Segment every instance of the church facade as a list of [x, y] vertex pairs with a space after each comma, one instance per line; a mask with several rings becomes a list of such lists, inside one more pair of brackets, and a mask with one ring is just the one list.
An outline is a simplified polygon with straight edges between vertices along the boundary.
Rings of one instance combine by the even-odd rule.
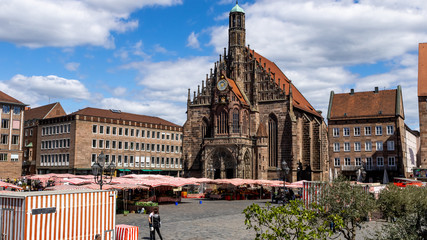
[[[237, 4], [229, 13], [229, 28], [228, 51], [224, 48], [224, 53], [214, 65], [206, 79], [192, 95], [188, 89], [187, 120], [184, 126], [183, 150], [184, 170], [185, 176], [194, 177], [221, 178], [270, 179], [284, 179], [288, 181], [307, 180], [327, 180], [329, 167], [328, 152], [327, 127], [320, 112], [315, 110], [294, 85], [274, 63], [253, 50], [246, 46], [245, 11]], [[282, 167], [284, 161], [288, 164], [289, 172], [286, 177]]]

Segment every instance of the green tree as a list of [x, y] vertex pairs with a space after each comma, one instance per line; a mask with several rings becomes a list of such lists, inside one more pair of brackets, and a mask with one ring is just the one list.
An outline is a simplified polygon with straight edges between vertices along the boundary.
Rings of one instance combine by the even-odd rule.
[[327, 209], [327, 214], [324, 216], [335, 215], [340, 216], [343, 222], [343, 226], [336, 229], [343, 234], [344, 239], [353, 240], [356, 238], [356, 229], [361, 227], [361, 223], [365, 221], [373, 210], [375, 210], [376, 204], [374, 197], [360, 186], [352, 184], [343, 178], [338, 178], [331, 183], [322, 185], [319, 198], [319, 204]]
[[389, 184], [386, 189], [381, 192], [378, 201], [379, 208], [383, 214], [384, 217], [389, 220], [390, 223], [386, 224], [377, 234], [376, 239], [405, 239], [412, 240], [427, 239], [427, 188], [423, 187], [416, 187], [410, 186], [402, 188]]
[[248, 229], [254, 229], [256, 233], [256, 240], [264, 239], [273, 240], [283, 240], [281, 239], [292, 240], [325, 239], [333, 234], [332, 230], [330, 228], [330, 222], [335, 222], [338, 228], [343, 224], [339, 216], [331, 215], [323, 219], [319, 219], [319, 216], [327, 214], [323, 208], [315, 204], [309, 209], [304, 206], [303, 202], [299, 200], [294, 200], [284, 206], [271, 206], [268, 202], [265, 207], [261, 207], [257, 204], [253, 204], [245, 209], [243, 212], [245, 215], [245, 224]]

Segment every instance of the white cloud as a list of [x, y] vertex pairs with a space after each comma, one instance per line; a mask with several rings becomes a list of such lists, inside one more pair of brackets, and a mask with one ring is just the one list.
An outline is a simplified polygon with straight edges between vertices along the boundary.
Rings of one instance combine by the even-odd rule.
[[80, 63], [74, 62], [69, 62], [71, 63], [66, 63], [65, 66], [66, 69], [70, 71], [77, 71], [80, 65]]
[[187, 41], [187, 47], [189, 47], [193, 48], [198, 49], [200, 48], [200, 44], [198, 40], [198, 34], [195, 34], [195, 32], [193, 32], [188, 36]]
[[136, 10], [146, 6], [153, 6], [155, 5], [166, 6], [181, 4], [182, 0], [125, 0], [121, 1], [105, 0], [90, 0], [86, 1], [70, 0], [53, 1], [43, 0], [22, 0], [18, 1], [0, 1], [0, 8], [0, 40], [33, 48], [48, 46], [59, 47], [72, 47], [80, 45], [91, 45], [109, 48], [114, 48], [114, 39], [111, 32], [125, 32], [134, 29], [138, 26], [138, 21], [129, 19], [130, 14]]
[[[408, 1], [392, 0], [388, 1], [376, 0], [366, 0], [356, 4], [351, 0], [301, 0], [297, 1], [289, 0], [258, 0], [251, 4], [246, 4], [242, 6], [246, 13], [246, 44], [250, 44], [251, 48], [273, 61], [292, 79], [294, 83], [315, 108], [325, 111], [328, 105], [330, 89], [336, 92], [346, 91], [353, 87], [357, 91], [363, 91], [377, 86], [395, 89], [398, 84], [402, 85], [405, 97], [405, 109], [408, 121], [415, 122], [418, 118], [416, 102], [405, 88], [412, 89], [416, 86], [416, 71], [417, 63], [416, 56], [410, 55], [417, 51], [418, 43], [427, 41], [427, 29], [424, 24], [427, 20], [427, 1], [420, 0]], [[345, 69], [350, 66], [375, 64], [381, 61], [389, 64], [384, 68], [385, 74], [381, 72], [369, 77], [362, 78]], [[223, 47], [227, 45], [228, 26], [218, 26], [211, 28], [211, 39], [210, 43], [218, 54], [223, 53]]]
[[127, 90], [126, 88], [122, 87], [117, 87], [113, 89], [112, 94], [115, 96], [122, 96], [126, 94]]
[[0, 81], [0, 89], [10, 95], [27, 104], [34, 105], [40, 105], [37, 103], [51, 99], [73, 99], [78, 101], [90, 99], [90, 94], [86, 87], [78, 80], [67, 79], [52, 75], [46, 76], [32, 76], [30, 77], [18, 74], [13, 77], [9, 80], [4, 81]]

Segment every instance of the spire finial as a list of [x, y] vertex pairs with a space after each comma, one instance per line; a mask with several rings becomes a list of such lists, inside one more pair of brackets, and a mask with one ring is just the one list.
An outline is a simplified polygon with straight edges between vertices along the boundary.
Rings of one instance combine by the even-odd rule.
[[236, 6], [238, 4], [238, 0], [236, 0]]

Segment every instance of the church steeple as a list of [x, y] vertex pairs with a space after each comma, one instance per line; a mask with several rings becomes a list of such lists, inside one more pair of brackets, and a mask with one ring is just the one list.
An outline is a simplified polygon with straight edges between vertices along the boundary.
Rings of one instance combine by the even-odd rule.
[[245, 47], [245, 13], [243, 9], [238, 5], [238, 1], [236, 1], [236, 5], [231, 9], [229, 16], [229, 49], [231, 50], [232, 48], [239, 47]]

